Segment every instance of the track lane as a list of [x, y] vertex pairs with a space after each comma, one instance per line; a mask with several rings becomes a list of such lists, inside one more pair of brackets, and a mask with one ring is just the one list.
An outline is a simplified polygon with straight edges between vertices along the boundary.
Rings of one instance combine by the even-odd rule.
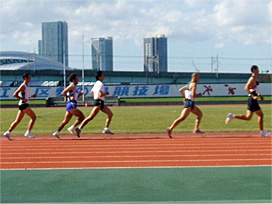
[[119, 140], [115, 139], [93, 140], [73, 140], [75, 139], [57, 141], [52, 139], [42, 140], [15, 140], [13, 141], [1, 140], [1, 169], [31, 169], [54, 168], [89, 168], [148, 167], [184, 167], [197, 166], [201, 167], [210, 166], [245, 166], [272, 165], [272, 157], [271, 138], [239, 138], [235, 137], [229, 138], [220, 138], [184, 137], [186, 138], [164, 139], [135, 139]]

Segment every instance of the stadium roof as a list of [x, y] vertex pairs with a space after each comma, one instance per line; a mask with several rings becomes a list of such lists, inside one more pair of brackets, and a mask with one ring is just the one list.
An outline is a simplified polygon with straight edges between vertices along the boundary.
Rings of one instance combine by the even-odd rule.
[[[59, 62], [55, 61], [52, 60], [46, 57], [32, 53], [25, 52], [9, 51], [4, 51], [0, 52], [0, 70], [63, 70], [63, 64]], [[67, 71], [68, 70], [72, 70], [71, 68], [66, 66]]]

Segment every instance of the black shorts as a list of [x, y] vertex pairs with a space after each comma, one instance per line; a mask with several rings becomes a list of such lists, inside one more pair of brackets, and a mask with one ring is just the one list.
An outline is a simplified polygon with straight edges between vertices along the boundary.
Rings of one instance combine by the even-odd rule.
[[194, 108], [195, 104], [195, 102], [191, 100], [187, 99], [184, 104], [184, 108], [191, 108], [191, 110]]
[[101, 111], [104, 107], [104, 101], [100, 99], [96, 99], [98, 100], [95, 100], [95, 102], [94, 106], [100, 106]]
[[248, 100], [248, 111], [249, 109], [252, 113], [253, 112], [257, 111], [261, 109], [259, 105], [257, 100], [255, 100], [250, 96]]
[[23, 111], [24, 110], [28, 108], [29, 106], [29, 104], [27, 103], [23, 103], [25, 104], [22, 104], [18, 106], [19, 110]]

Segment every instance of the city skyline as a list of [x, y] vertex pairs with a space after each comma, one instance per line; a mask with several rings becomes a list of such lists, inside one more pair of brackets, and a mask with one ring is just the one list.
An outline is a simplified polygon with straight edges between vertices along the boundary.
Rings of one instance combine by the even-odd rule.
[[65, 65], [68, 66], [69, 64], [68, 54], [69, 50], [68, 39], [68, 25], [66, 21], [58, 21], [56, 22], [42, 22], [42, 39], [38, 41], [38, 50], [39, 54], [47, 57], [53, 60], [58, 61], [62, 63], [64, 63], [64, 59], [65, 61]]
[[167, 36], [168, 52], [168, 71], [173, 72], [195, 71], [194, 65], [202, 72], [211, 72], [211, 57], [219, 56], [219, 72], [240, 72], [249, 73], [251, 64], [258, 64], [261, 70], [271, 70], [272, 64], [271, 55], [272, 33], [271, 29], [272, 19], [272, 0], [253, 1], [249, 0], [201, 0], [161, 1], [157, 2], [152, 0], [148, 1], [143, 0], [131, 1], [126, 0], [88, 1], [32, 1], [30, 5], [28, 0], [1, 0], [3, 6], [0, 7], [1, 29], [0, 35], [2, 51], [12, 50], [16, 51], [37, 52], [37, 43], [41, 38], [40, 30], [41, 22], [52, 22], [65, 19], [69, 24], [69, 66], [75, 68], [82, 68], [82, 35], [85, 36], [84, 44], [85, 62], [86, 68], [91, 68], [91, 38], [99, 36], [113, 36], [114, 40], [113, 54], [114, 71], [143, 71], [143, 38], [163, 33]]
[[96, 38], [92, 38], [91, 41], [92, 62], [92, 69], [94, 70], [109, 71], [113, 71], [113, 41], [112, 37], [100, 37]]
[[167, 61], [168, 57], [167, 50], [167, 39], [164, 34], [160, 34], [153, 37], [145, 38], [144, 39], [143, 47], [144, 49], [144, 71], [159, 73], [162, 72], [167, 72], [168, 70], [168, 65]]

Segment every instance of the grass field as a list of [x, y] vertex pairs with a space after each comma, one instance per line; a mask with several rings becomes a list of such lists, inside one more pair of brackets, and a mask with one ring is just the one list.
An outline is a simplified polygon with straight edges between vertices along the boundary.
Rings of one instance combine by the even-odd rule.
[[[120, 99], [123, 101], [129, 103], [137, 103], [154, 102], [180, 102], [184, 99], [180, 97], [173, 97], [171, 98], [136, 98]], [[204, 102], [208, 102], [227, 101], [247, 101], [248, 97], [249, 96], [240, 96], [230, 97], [228, 96], [224, 97], [220, 97], [210, 96], [208, 97], [204, 96], [206, 97], [201, 97], [197, 98], [197, 101]], [[272, 98], [272, 96], [265, 96], [265, 100], [271, 100]]]
[[[172, 97], [170, 98], [121, 98], [121, 102], [130, 103], [143, 103], [150, 102], [148, 103], [165, 102], [182, 102], [183, 99], [180, 97]], [[222, 97], [218, 97], [210, 96], [208, 97], [207, 96], [203, 97], [197, 98], [197, 101], [204, 102], [208, 102], [227, 101], [247, 101], [248, 97], [249, 96], [242, 96], [228, 97], [230, 96]], [[14, 105], [18, 104], [18, 100], [0, 100], [0, 106], [3, 105]], [[35, 100], [31, 100], [31, 104], [38, 104], [45, 105], [46, 103], [46, 101], [44, 100], [39, 99]], [[265, 100], [272, 100], [272, 96], [265, 96]]]
[[[137, 106], [133, 107], [110, 107], [114, 115], [111, 128], [115, 133], [160, 133], [165, 132], [166, 127], [171, 125], [172, 122], [179, 116], [183, 106], [152, 106], [142, 107]], [[199, 106], [203, 113], [203, 119], [200, 128], [206, 132], [220, 132], [243, 131], [258, 131], [257, 117], [255, 114], [251, 121], [247, 121], [235, 120], [228, 125], [225, 125], [225, 119], [228, 113], [231, 112], [235, 114], [242, 114], [246, 113], [246, 105], [218, 106], [204, 106]], [[65, 108], [33, 108], [37, 116], [37, 120], [32, 132], [36, 135], [51, 135], [57, 128], [63, 119], [65, 112]], [[97, 117], [84, 128], [82, 133], [85, 134], [101, 133], [105, 123], [106, 115], [100, 112]], [[10, 109], [1, 109], [0, 113], [1, 123], [1, 133], [8, 129], [8, 128], [15, 118], [18, 111], [17, 107]], [[173, 131], [175, 132], [191, 132], [193, 129], [196, 116], [192, 114]], [[266, 130], [271, 131], [272, 127], [272, 113], [271, 105], [262, 105], [262, 109], [264, 113], [264, 126]], [[29, 120], [28, 116], [26, 116], [13, 132], [13, 135], [22, 135], [26, 129]], [[73, 117], [69, 124], [63, 129], [62, 134], [68, 134], [67, 128], [77, 119]], [[90, 112], [92, 107], [85, 108], [80, 108], [86, 117]]]
[[[113, 169], [61, 170], [37, 170], [27, 171], [23, 170], [9, 171], [3, 171], [1, 176], [3, 188], [1, 201], [4, 202], [14, 203], [18, 202], [23, 203], [81, 203], [85, 202], [92, 203], [110, 203], [108, 204], [129, 203], [139, 204], [148, 203], [152, 204], [159, 203], [270, 203], [271, 199], [271, 187], [269, 179], [271, 172], [271, 167], [241, 167], [239, 168], [179, 168], [165, 169], [161, 168], [147, 169]], [[10, 190], [7, 186], [13, 187]]]

